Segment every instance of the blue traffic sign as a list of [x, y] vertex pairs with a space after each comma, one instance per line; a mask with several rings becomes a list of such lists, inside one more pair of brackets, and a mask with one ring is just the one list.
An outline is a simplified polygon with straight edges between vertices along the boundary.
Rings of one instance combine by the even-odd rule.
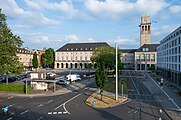
[[8, 107], [6, 107], [8, 106], [4, 107], [4, 113], [8, 112]]
[[96, 100], [93, 100], [92, 103], [93, 104], [95, 105], [96, 104]]

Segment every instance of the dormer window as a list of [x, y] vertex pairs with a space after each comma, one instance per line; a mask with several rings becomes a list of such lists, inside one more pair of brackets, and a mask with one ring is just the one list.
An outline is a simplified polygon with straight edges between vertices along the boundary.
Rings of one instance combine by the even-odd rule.
[[89, 49], [92, 50], [92, 48]]
[[142, 51], [149, 51], [149, 48], [143, 48]]
[[69, 50], [67, 47], [67, 52]]
[[78, 50], [77, 47], [76, 50]]
[[82, 50], [82, 48], [79, 49]]

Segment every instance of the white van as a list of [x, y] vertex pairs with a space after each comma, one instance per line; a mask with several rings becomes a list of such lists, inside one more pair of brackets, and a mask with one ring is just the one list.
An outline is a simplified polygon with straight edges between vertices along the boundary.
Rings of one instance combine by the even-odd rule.
[[70, 82], [77, 81], [77, 80], [81, 80], [80, 75], [76, 74], [68, 74], [67, 77]]

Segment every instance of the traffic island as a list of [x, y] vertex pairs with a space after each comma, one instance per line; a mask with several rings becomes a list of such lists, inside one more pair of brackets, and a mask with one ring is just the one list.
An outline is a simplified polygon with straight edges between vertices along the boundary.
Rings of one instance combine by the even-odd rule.
[[97, 93], [94, 93], [90, 96], [89, 96], [85, 102], [87, 105], [92, 107], [99, 108], [106, 108], [115, 106], [120, 104], [126, 101], [128, 99], [125, 97], [118, 97], [118, 100], [115, 100], [114, 96], [110, 95], [112, 96], [104, 95], [103, 94], [102, 98], [101, 100], [101, 96], [100, 94], [96, 92]]

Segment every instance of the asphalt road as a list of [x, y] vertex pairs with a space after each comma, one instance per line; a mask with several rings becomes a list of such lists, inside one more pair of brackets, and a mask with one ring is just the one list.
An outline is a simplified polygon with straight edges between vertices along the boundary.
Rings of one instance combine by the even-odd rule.
[[[97, 109], [87, 106], [84, 102], [90, 94], [94, 92], [95, 84], [86, 87], [63, 95], [52, 96], [40, 97], [21, 97], [11, 96], [7, 97], [3, 96], [0, 96], [0, 108], [4, 108], [5, 106], [9, 106], [8, 114], [4, 116], [3, 110], [0, 111], [0, 120], [85, 120], [83, 119], [90, 120], [146, 120], [159, 120], [160, 117], [163, 120], [169, 120], [164, 112], [160, 114], [160, 107], [149, 92], [140, 81], [139, 79], [148, 79], [144, 77], [144, 73], [135, 73], [129, 72], [124, 74], [128, 76], [140, 76], [138, 77], [128, 77], [128, 86], [129, 98], [133, 99], [124, 104], [109, 108], [105, 109]], [[60, 72], [59, 75], [67, 74], [64, 72]], [[84, 73], [82, 71], [82, 76]]]
[[[127, 75], [125, 76], [129, 76], [131, 77], [127, 77], [128, 83], [128, 97], [133, 100], [131, 104], [132, 104], [133, 109], [134, 113], [139, 113], [136, 116], [136, 118], [142, 119], [146, 119], [155, 120], [162, 119], [168, 120], [170, 119], [167, 115], [163, 110], [163, 109], [160, 105], [154, 98], [152, 95], [144, 85], [141, 81], [142, 80], [147, 80], [149, 79], [144, 72], [127, 71], [125, 74]], [[133, 114], [133, 119], [135, 118], [135, 114]]]

